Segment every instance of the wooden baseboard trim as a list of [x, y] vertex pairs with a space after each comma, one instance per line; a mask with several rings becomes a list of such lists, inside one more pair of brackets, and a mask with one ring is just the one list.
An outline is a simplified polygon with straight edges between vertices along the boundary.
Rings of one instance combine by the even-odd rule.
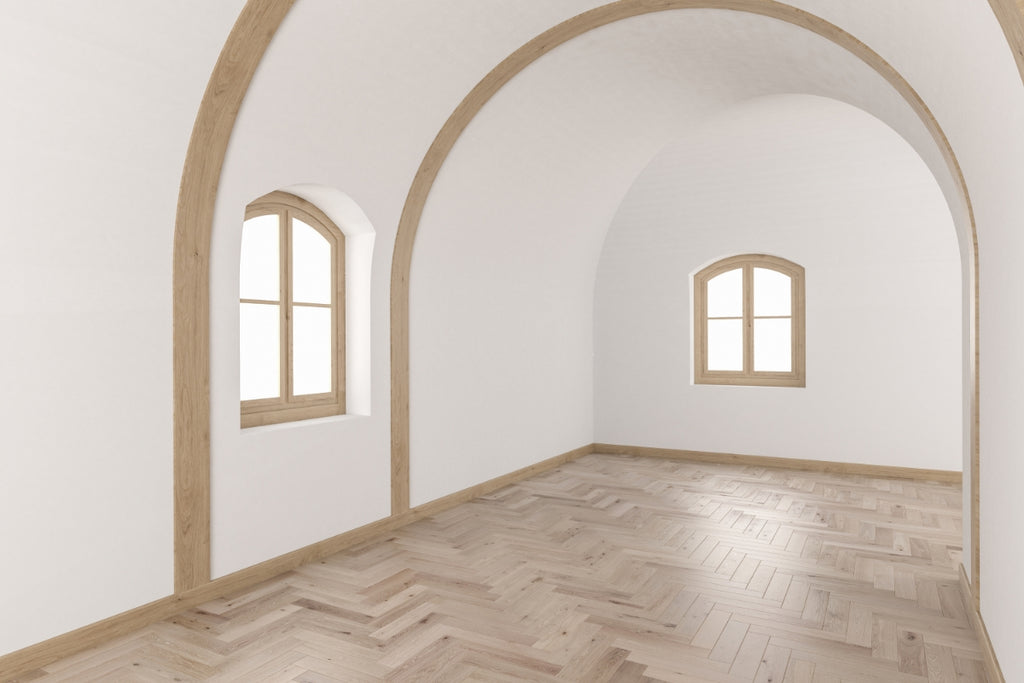
[[585, 455], [595, 452], [593, 444], [584, 446], [484, 482], [433, 501], [412, 508], [409, 512], [417, 519], [435, 514], [446, 509], [492, 492], [509, 485], [560, 466]]
[[890, 478], [897, 478], [962, 484], [962, 473], [954, 471], [852, 463], [785, 458], [726, 453], [595, 443], [593, 452], [599, 453], [653, 457], [746, 466], [781, 468], [820, 472]]
[[591, 445], [587, 445], [481, 483], [358, 528], [318, 542], [216, 579], [185, 594], [189, 598], [191, 606], [243, 590], [303, 565], [321, 560], [345, 549], [376, 538], [418, 520], [441, 512], [455, 506], [558, 466], [593, 451]]
[[1006, 683], [1000, 667], [984, 621], [977, 607], [971, 584], [967, 577], [964, 566], [959, 564], [959, 577], [960, 589], [968, 614], [970, 622], [981, 647], [986, 674], [991, 683]]
[[165, 619], [184, 609], [176, 596], [168, 596], [141, 606], [0, 657], [0, 681], [8, 681], [42, 667], [57, 660], [96, 645], [130, 633], [149, 624]]
[[592, 445], [587, 445], [495, 478], [405, 511], [218, 578], [191, 590], [163, 598], [0, 657], [0, 682], [11, 680], [37, 670], [55, 661], [133, 632], [205, 602], [244, 590], [306, 564], [317, 561], [345, 549], [375, 538], [406, 525], [561, 465], [594, 451]]
[[[54, 661], [140, 629], [202, 603], [246, 589], [303, 565], [320, 560], [347, 548], [370, 540], [406, 525], [559, 466], [591, 453], [602, 453], [781, 468], [960, 483], [961, 475], [957, 472], [831, 462], [608, 444], [589, 444], [363, 526], [213, 580], [194, 589], [164, 598], [0, 657], [0, 682], [39, 669]], [[973, 612], [972, 623], [986, 647], [986, 665], [995, 672], [1000, 671], [979, 614]], [[967, 581], [961, 567], [962, 583]]]

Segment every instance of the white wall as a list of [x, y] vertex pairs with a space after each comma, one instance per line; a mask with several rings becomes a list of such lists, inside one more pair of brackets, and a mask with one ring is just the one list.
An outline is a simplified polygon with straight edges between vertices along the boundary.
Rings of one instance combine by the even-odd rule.
[[[954, 227], [945, 200], [925, 164], [902, 138], [869, 114], [834, 100], [805, 96], [777, 96], [750, 101], [723, 113], [662, 151], [636, 180], [611, 223], [598, 271], [595, 295], [595, 401], [597, 442], [951, 470], [961, 470], [960, 263]], [[801, 263], [806, 272], [807, 388], [782, 388], [694, 385], [692, 379], [692, 274], [714, 260], [741, 253], [770, 253]]]
[[[1024, 480], [1024, 432], [1020, 428], [1020, 408], [1024, 403], [1024, 318], [1019, 313], [1024, 302], [1019, 286], [1020, 259], [1024, 253], [1024, 232], [1020, 228], [1024, 215], [1024, 125], [1024, 89], [1012, 55], [996, 19], [985, 2], [952, 0], [922, 3], [894, 3], [883, 0], [849, 3], [838, 0], [802, 0], [793, 3], [839, 24], [875, 49], [910, 81], [937, 117], [957, 154], [970, 190], [978, 229], [980, 266], [981, 450], [981, 609], [1007, 681], [1024, 680], [1024, 629], [1019, 618], [1019, 606], [1024, 604], [1024, 549], [1019, 541], [1024, 532], [1017, 482]], [[965, 547], [970, 545], [970, 526], [966, 521], [969, 500], [965, 494]], [[969, 490], [969, 478], [965, 476], [965, 491]]]
[[0, 3], [0, 91], [6, 94], [0, 112], [0, 187], [4, 198], [3, 247], [0, 251], [0, 287], [6, 294], [0, 317], [0, 418], [3, 434], [0, 444], [0, 655], [172, 593], [172, 529], [171, 258], [178, 186], [192, 125], [210, 71], [242, 1], [158, 3], [111, 2], [99, 13], [93, 3], [68, 2]]
[[[241, 2], [157, 4], [107, 0], [100, 5], [55, 0], [47, 3], [2, 3], [0, 16], [3, 92], [12, 94], [0, 112], [4, 146], [0, 174], [8, 206], [0, 279], [14, 295], [0, 317], [6, 335], [0, 337], [0, 375], [10, 388], [0, 396], [4, 427], [0, 473], [0, 533], [9, 557], [30, 559], [0, 566], [0, 613], [0, 652], [16, 649], [171, 592], [171, 246], [178, 181], [189, 135], [205, 82]], [[445, 117], [487, 71], [529, 38], [600, 1], [447, 0], [391, 2], [304, 0], [296, 5], [256, 76], [229, 151], [214, 228], [214, 573], [223, 574], [385, 514], [388, 410], [387, 291], [395, 226], [415, 169]], [[982, 283], [983, 610], [1008, 678], [1024, 679], [1016, 605], [1024, 604], [1024, 556], [1017, 541], [1024, 529], [1016, 503], [1024, 442], [1015, 411], [1022, 402], [1024, 327], [1017, 288], [1024, 178], [1024, 90], [998, 26], [984, 1], [794, 0], [794, 4], [835, 22], [875, 49], [911, 81], [948, 133], [971, 188], [980, 234]], [[729, 12], [691, 11], [630, 22], [582, 38], [561, 74], [589, 82], [582, 95], [543, 77], [482, 119], [477, 142], [485, 151], [506, 121], [556, 121], [531, 148], [580, 149], [561, 142], [566, 133], [594, 144], [579, 157], [553, 159], [556, 168], [589, 167], [570, 184], [581, 196], [601, 199], [580, 225], [574, 277], [595, 269], [604, 228], [633, 177], [656, 150], [719, 107], [761, 94], [805, 92], [840, 98], [872, 112], [912, 143], [948, 191], [950, 184], [918, 123], [881, 80], [840, 50], [778, 22]], [[342, 189], [362, 206], [377, 232], [371, 275], [371, 416], [241, 434], [237, 427], [236, 310], [233, 283], [241, 208], [256, 196], [298, 182]], [[413, 453], [414, 491], [423, 499], [446, 490], [431, 473], [460, 470], [466, 454], [446, 456], [445, 440], [420, 430], [426, 441]], [[462, 475], [467, 482], [546, 456], [562, 446], [561, 437]], [[412, 412], [429, 418], [437, 386], [417, 381], [417, 371], [430, 376], [430, 343], [414, 349], [413, 392], [425, 388]], [[605, 85], [630, 97], [639, 125], [619, 127], [622, 105], [585, 107]], [[450, 215], [466, 186], [459, 181], [430, 199], [435, 219]], [[469, 137], [460, 142], [469, 161], [498, 178], [505, 157], [486, 158]], [[439, 269], [463, 261], [414, 262], [413, 298]], [[449, 406], [454, 431], [487, 406]], [[452, 242], [426, 233], [414, 261]], [[564, 298], [579, 299], [581, 282], [548, 280]], [[573, 411], [562, 435], [582, 435], [588, 415]], [[567, 92], [576, 99], [551, 119], [547, 107]], [[504, 229], [481, 239], [483, 247], [504, 247]], [[453, 155], [450, 180], [468, 177]], [[514, 429], [514, 413], [495, 421]], [[463, 236], [470, 226], [460, 223], [449, 236]], [[570, 393], [581, 393], [574, 368]], [[441, 291], [458, 279], [436, 279]], [[518, 249], [501, 266], [529, 253]], [[565, 350], [588, 344], [577, 337]]]
[[[683, 11], [637, 17], [598, 29], [553, 50], [512, 79], [474, 118], [442, 167], [425, 208], [416, 241], [411, 278], [411, 443], [412, 501], [415, 505], [593, 441], [593, 287], [598, 258], [608, 225], [627, 188], [658, 149], [738, 101], [762, 95], [797, 91], [836, 95], [871, 108], [919, 145], [948, 189], [949, 176], [920, 121], [892, 88], [869, 67], [827, 40], [793, 26], [742, 13], [711, 11]], [[948, 237], [956, 254], [955, 233], [950, 223]], [[638, 413], [651, 404], [637, 403]]]
[[[215, 218], [211, 275], [212, 329], [212, 556], [214, 576], [220, 576], [387, 516], [390, 511], [390, 369], [389, 302], [392, 253], [398, 220], [415, 170], [443, 122], [469, 90], [504, 56], [545, 28], [579, 11], [587, 3], [560, 3], [557, 8], [511, 2], [478, 4], [457, 1], [384, 3], [303, 0], [295, 5], [273, 40], [253, 80], [237, 122], [222, 175]], [[264, 193], [297, 183], [312, 184], [342, 191], [360, 207], [376, 231], [370, 275], [368, 367], [350, 368], [353, 373], [369, 371], [369, 406], [361, 414], [243, 430], [239, 429], [237, 276], [241, 218], [246, 204]], [[418, 454], [431, 470], [452, 471], [447, 453]], [[548, 455], [531, 450], [522, 454], [530, 463]], [[565, 407], [574, 413], [564, 422], [577, 424], [575, 401]], [[498, 463], [498, 475], [516, 468], [514, 463]], [[451, 420], [444, 427], [455, 432], [465, 423]], [[489, 477], [470, 478], [460, 489]]]

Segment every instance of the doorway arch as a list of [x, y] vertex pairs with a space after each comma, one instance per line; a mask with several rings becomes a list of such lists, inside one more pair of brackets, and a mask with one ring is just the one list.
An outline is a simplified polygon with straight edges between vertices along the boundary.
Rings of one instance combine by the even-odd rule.
[[[210, 577], [209, 260], [214, 204], [221, 170], [233, 126], [250, 81], [270, 41], [295, 0], [248, 0], [221, 54], [201, 104], [186, 158], [179, 197], [174, 244], [174, 404], [175, 590], [180, 593], [208, 582]], [[849, 33], [813, 14], [770, 0], [620, 0], [583, 13], [544, 32], [512, 53], [470, 91], [440, 130], [421, 163], [409, 191], [399, 222], [392, 265], [391, 292], [391, 402], [392, 409], [391, 464], [392, 516], [409, 509], [409, 290], [412, 253], [422, 212], [441, 166], [464, 130], [491, 97], [520, 72], [558, 46], [602, 26], [643, 14], [684, 9], [733, 10], [780, 20], [816, 34], [842, 47], [880, 74], [910, 106], [927, 129], [956, 183], [969, 234], [959, 235], [965, 263], [966, 303], [968, 310], [968, 387], [971, 485], [971, 571], [975, 602], [979, 596], [978, 481], [978, 270], [977, 235], [967, 186], [952, 147], [927, 105], [906, 80], [878, 54]]]

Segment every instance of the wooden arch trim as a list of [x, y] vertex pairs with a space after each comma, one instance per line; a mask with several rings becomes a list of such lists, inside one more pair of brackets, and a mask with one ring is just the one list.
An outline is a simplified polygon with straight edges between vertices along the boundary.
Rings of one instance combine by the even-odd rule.
[[[248, 0], [222, 51], [202, 100], [186, 157], [179, 196], [174, 245], [173, 283], [174, 349], [174, 409], [175, 591], [180, 593], [210, 582], [210, 370], [209, 269], [213, 216], [219, 179], [232, 129], [251, 79], [270, 41], [296, 0]], [[391, 478], [392, 516], [409, 510], [409, 283], [412, 252], [422, 212], [438, 172], [462, 132], [491, 97], [523, 69], [558, 46], [589, 31], [628, 18], [656, 12], [683, 9], [718, 9], [744, 12], [781, 20], [820, 35], [850, 52], [878, 72], [906, 100], [927, 127], [959, 186], [971, 227], [968, 251], [971, 320], [970, 336], [972, 388], [970, 414], [972, 469], [972, 578], [976, 602], [979, 588], [978, 495], [978, 271], [977, 236], [970, 199], [960, 166], [946, 136], [922, 99], [904, 78], [879, 55], [844, 30], [812, 14], [771, 0], [620, 0], [573, 17], [527, 42], [486, 75], [455, 109], [434, 140], [415, 174], [400, 218], [393, 255], [391, 285]]]
[[209, 272], [213, 216], [221, 172], [232, 130], [251, 79], [271, 40], [295, 0], [248, 0], [223, 47], [201, 102], [186, 156], [178, 198], [173, 257], [174, 481], [174, 589], [178, 594], [210, 582], [210, 281]]
[[655, 12], [685, 9], [731, 10], [773, 18], [810, 31], [842, 47], [879, 73], [912, 108], [927, 128], [954, 178], [966, 209], [970, 232], [967, 242], [971, 312], [970, 346], [972, 379], [970, 417], [972, 512], [972, 585], [976, 604], [979, 598], [978, 445], [978, 271], [977, 234], [973, 210], [962, 170], [948, 139], [922, 98], [894, 67], [860, 40], [837, 26], [808, 12], [771, 0], [621, 0], [583, 13], [558, 24], [520, 47], [485, 76], [461, 102], [438, 133], [417, 171], [400, 218], [392, 262], [391, 294], [392, 515], [409, 510], [409, 294], [412, 253], [422, 211], [440, 169], [458, 138], [491, 97], [525, 68], [555, 48], [587, 32], [618, 21]]

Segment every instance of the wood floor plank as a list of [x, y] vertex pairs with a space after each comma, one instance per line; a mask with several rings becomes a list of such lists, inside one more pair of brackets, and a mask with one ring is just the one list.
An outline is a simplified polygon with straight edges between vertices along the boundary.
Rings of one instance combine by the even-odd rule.
[[791, 656], [789, 664], [786, 670], [786, 674], [783, 683], [813, 683], [814, 670], [815, 666], [813, 662], [808, 661], [804, 659], [800, 659], [795, 656]]
[[706, 648], [710, 650], [715, 647], [718, 640], [730, 619], [731, 612], [723, 610], [712, 610], [708, 615], [704, 622], [691, 641], [692, 646]]
[[82, 682], [115, 680], [336, 681], [605, 681], [756, 683], [984, 681], [981, 654], [958, 589], [960, 488], [948, 484], [596, 454], [587, 456], [235, 594], [212, 601], [134, 634], [31, 673], [25, 680]]
[[753, 683], [782, 683], [786, 675], [791, 655], [790, 649], [768, 644], [753, 679]]

